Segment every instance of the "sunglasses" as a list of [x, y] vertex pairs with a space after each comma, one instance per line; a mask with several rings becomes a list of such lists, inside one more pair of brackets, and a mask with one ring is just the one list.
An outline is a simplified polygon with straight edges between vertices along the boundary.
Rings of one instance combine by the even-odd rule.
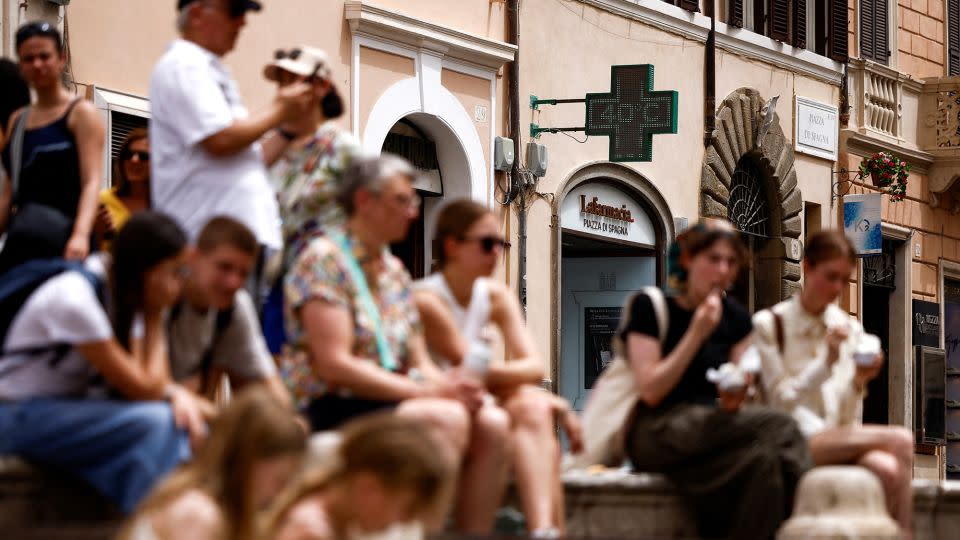
[[23, 24], [17, 31], [15, 38], [15, 43], [18, 48], [22, 44], [29, 39], [37, 36], [55, 39], [58, 49], [62, 49], [62, 38], [59, 30], [47, 22], [39, 21]]
[[475, 237], [465, 237], [460, 240], [466, 242], [475, 241], [479, 243], [483, 251], [487, 253], [491, 253], [495, 247], [499, 247], [502, 249], [506, 249], [510, 244], [502, 237], [490, 235], [489, 236]]
[[146, 151], [130, 151], [125, 153], [123, 160], [125, 161], [130, 160], [134, 157], [137, 157], [141, 161], [150, 161], [150, 152]]

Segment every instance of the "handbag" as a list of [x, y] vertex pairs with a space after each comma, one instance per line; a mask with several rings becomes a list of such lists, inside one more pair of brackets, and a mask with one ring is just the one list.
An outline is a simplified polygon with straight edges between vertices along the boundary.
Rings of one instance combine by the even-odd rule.
[[621, 321], [613, 342], [614, 358], [598, 378], [591, 392], [581, 417], [583, 436], [583, 452], [565, 459], [564, 468], [568, 470], [586, 468], [596, 464], [608, 466], [619, 466], [624, 458], [624, 438], [626, 424], [639, 401], [640, 396], [633, 371], [625, 351], [625, 344], [621, 337], [629, 320], [630, 309], [638, 294], [645, 294], [650, 298], [657, 321], [659, 342], [663, 344], [667, 334], [669, 319], [665, 297], [658, 287], [645, 287], [641, 291], [629, 296], [623, 305]]
[[30, 108], [28, 105], [18, 117], [10, 139], [11, 153], [11, 168], [10, 172], [12, 204], [2, 255], [2, 266], [8, 268], [33, 259], [61, 257], [73, 231], [73, 219], [56, 209], [39, 203], [28, 203], [20, 206], [17, 202], [19, 183], [22, 166], [23, 142]]

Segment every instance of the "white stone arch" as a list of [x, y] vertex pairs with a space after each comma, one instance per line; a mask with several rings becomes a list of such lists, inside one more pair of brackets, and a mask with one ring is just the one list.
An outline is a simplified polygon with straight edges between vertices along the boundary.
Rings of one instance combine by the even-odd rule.
[[361, 141], [363, 152], [368, 153], [379, 153], [390, 129], [400, 120], [408, 117], [428, 134], [435, 141], [440, 166], [444, 179], [444, 195], [464, 196], [489, 205], [488, 173], [484, 157], [484, 149], [472, 119], [457, 98], [440, 84], [440, 65], [438, 61], [434, 77], [422, 71], [420, 77], [407, 79], [393, 84], [382, 94], [370, 111]]
[[[425, 231], [433, 231], [443, 201], [458, 198], [468, 198], [490, 206], [492, 202], [489, 177], [484, 157], [483, 146], [473, 121], [458, 99], [440, 83], [442, 64], [438, 57], [430, 61], [421, 55], [417, 76], [394, 83], [381, 95], [370, 111], [361, 140], [362, 151], [366, 154], [375, 155], [380, 153], [389, 131], [402, 119], [409, 119], [427, 134], [436, 145], [438, 160], [443, 180], [443, 198], [426, 198], [423, 208]], [[432, 256], [432, 242], [425, 242], [425, 259], [430, 262]]]

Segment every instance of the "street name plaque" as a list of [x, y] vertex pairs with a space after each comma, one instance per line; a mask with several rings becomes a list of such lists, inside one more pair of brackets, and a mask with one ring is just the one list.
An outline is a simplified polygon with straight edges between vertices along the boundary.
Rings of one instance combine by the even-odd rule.
[[674, 91], [654, 91], [654, 66], [649, 64], [611, 66], [610, 93], [586, 93], [586, 118], [585, 131], [586, 135], [608, 136], [610, 141], [609, 160], [616, 162], [638, 161], [647, 162], [652, 161], [652, 140], [654, 134], [677, 133], [678, 92]]

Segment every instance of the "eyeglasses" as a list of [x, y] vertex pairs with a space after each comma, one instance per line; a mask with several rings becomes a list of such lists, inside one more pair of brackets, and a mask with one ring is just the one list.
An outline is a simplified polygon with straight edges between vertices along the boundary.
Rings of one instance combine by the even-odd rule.
[[141, 161], [150, 161], [150, 152], [146, 151], [129, 151], [124, 154], [123, 161], [133, 160], [133, 157], [137, 157]]
[[411, 195], [399, 194], [393, 196], [391, 200], [399, 206], [400, 206], [410, 210], [418, 210], [423, 199], [415, 193]]
[[470, 242], [474, 241], [478, 242], [484, 252], [489, 253], [493, 252], [495, 247], [499, 247], [502, 249], [506, 249], [510, 244], [503, 237], [492, 235], [476, 237], [463, 237], [461, 241], [466, 242]]

